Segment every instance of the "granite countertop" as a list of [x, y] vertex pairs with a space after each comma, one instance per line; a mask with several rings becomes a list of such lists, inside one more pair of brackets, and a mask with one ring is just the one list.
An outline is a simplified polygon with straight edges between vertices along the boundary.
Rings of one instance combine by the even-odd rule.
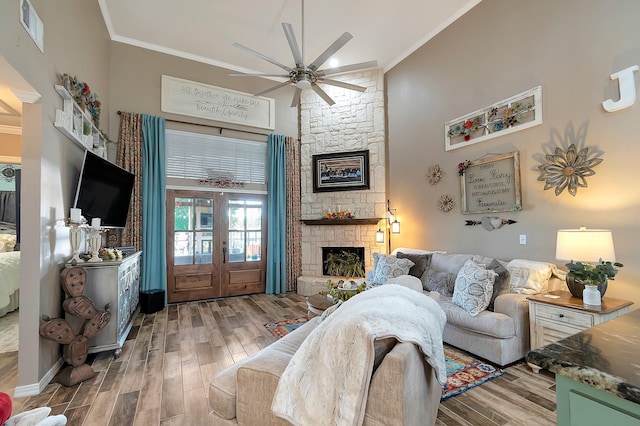
[[640, 403], [640, 333], [640, 311], [639, 309], [556, 342], [529, 352], [526, 357], [527, 362], [552, 372], [569, 378], [635, 403]]

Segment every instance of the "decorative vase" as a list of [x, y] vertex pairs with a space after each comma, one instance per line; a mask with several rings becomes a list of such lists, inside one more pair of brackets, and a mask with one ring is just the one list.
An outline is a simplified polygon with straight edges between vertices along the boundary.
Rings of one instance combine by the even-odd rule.
[[601, 306], [601, 295], [596, 285], [585, 285], [583, 293], [583, 303], [586, 305], [597, 306]]
[[[583, 293], [585, 286], [585, 284], [579, 280], [578, 281], [572, 273], [568, 273], [566, 279], [567, 286], [572, 295], [579, 298], [583, 298]], [[608, 283], [605, 278], [604, 282], [598, 283], [593, 284], [599, 292], [601, 297], [603, 297], [607, 289]]]

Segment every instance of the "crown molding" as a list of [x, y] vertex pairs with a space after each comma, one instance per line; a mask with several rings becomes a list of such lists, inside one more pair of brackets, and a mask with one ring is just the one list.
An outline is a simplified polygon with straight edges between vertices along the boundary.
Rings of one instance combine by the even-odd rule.
[[37, 102], [40, 100], [41, 96], [39, 93], [15, 89], [10, 89], [13, 94], [22, 102], [32, 104]]

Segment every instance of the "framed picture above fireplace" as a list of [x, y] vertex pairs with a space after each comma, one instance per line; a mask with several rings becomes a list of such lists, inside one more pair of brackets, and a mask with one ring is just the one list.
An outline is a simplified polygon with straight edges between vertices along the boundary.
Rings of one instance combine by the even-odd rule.
[[369, 150], [348, 152], [313, 155], [313, 192], [328, 192], [354, 190], [364, 190], [369, 189]]

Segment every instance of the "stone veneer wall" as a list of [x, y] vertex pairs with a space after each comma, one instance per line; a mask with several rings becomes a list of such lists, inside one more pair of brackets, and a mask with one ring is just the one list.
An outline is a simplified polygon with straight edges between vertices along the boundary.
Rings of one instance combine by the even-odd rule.
[[[369, 70], [361, 72], [332, 77], [339, 80], [366, 87], [365, 93], [324, 85], [320, 85], [336, 103], [331, 107], [311, 90], [303, 92], [301, 107], [301, 199], [303, 219], [320, 219], [325, 210], [336, 209], [355, 211], [357, 218], [383, 217], [386, 209], [385, 152], [384, 73], [380, 70]], [[372, 252], [386, 252], [387, 243], [375, 244], [376, 225], [343, 225], [335, 226], [302, 224], [302, 276], [322, 276], [322, 263], [321, 246], [353, 246], [365, 248], [366, 268], [372, 269]], [[365, 190], [313, 193], [312, 155], [354, 151], [369, 150], [370, 168], [370, 190]]]

